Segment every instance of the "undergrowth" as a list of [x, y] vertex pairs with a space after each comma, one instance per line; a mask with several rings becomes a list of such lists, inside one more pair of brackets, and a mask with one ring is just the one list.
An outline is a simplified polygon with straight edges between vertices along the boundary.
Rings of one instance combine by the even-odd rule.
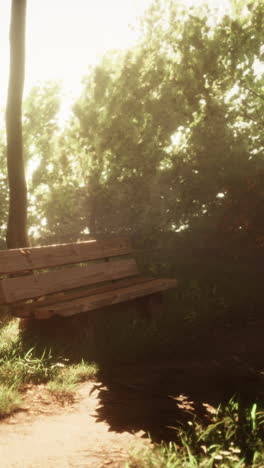
[[183, 402], [183, 406], [188, 407], [189, 419], [185, 424], [179, 422], [172, 428], [176, 433], [177, 442], [157, 445], [140, 452], [132, 452], [126, 468], [194, 468], [198, 467], [209, 468], [240, 468], [244, 467], [263, 468], [264, 464], [264, 452], [263, 448], [264, 434], [264, 412], [259, 410], [255, 403], [250, 407], [244, 407], [234, 397], [226, 405], [215, 408], [208, 404], [204, 404], [205, 414], [203, 418], [199, 418], [192, 410], [187, 398]]
[[47, 349], [42, 349], [40, 353], [36, 346], [30, 347], [28, 350], [21, 339], [18, 327], [20, 321], [16, 320], [12, 320], [3, 324], [0, 333], [0, 417], [4, 417], [18, 409], [24, 406], [22, 396], [25, 385], [46, 383], [49, 390], [54, 393], [67, 394], [74, 392], [78, 383], [89, 379], [95, 376], [97, 371], [96, 365], [88, 363], [83, 360], [76, 364], [72, 364], [69, 359], [66, 359], [53, 352], [51, 348]]
[[22, 400], [21, 396], [15, 386], [8, 386], [4, 384], [0, 384], [0, 418], [12, 413], [22, 407]]
[[[183, 395], [181, 401], [175, 402], [185, 415], [183, 419], [175, 421], [175, 425], [171, 429], [173, 442], [167, 444], [163, 443], [139, 453], [132, 453], [126, 466], [130, 468], [194, 468], [198, 467], [211, 468], [238, 468], [245, 467], [260, 468], [264, 466], [264, 452], [263, 448], [264, 432], [264, 413], [258, 403], [248, 405], [239, 398], [232, 398], [228, 404], [221, 405], [217, 408], [205, 403], [203, 414], [198, 414], [187, 397]], [[30, 384], [46, 383], [49, 391], [66, 397], [74, 391], [78, 383], [94, 377], [97, 372], [96, 364], [91, 364], [86, 352], [87, 338], [85, 334], [78, 341], [70, 326], [68, 336], [58, 333], [58, 340], [51, 336], [51, 341], [38, 339], [37, 334], [33, 335], [33, 340], [23, 341], [19, 332], [17, 320], [12, 320], [0, 329], [0, 418], [23, 406], [22, 396], [25, 385]], [[146, 334], [143, 326], [139, 342], [146, 340]], [[105, 346], [111, 347], [111, 343], [106, 341]], [[155, 335], [156, 331], [151, 330], [151, 334]]]
[[56, 393], [64, 394], [66, 395], [70, 393], [74, 392], [78, 383], [88, 380], [96, 376], [97, 370], [97, 366], [94, 364], [88, 364], [82, 360], [80, 364], [70, 365], [69, 366], [63, 365], [60, 372], [58, 372], [52, 380], [48, 383], [48, 388], [51, 392]]

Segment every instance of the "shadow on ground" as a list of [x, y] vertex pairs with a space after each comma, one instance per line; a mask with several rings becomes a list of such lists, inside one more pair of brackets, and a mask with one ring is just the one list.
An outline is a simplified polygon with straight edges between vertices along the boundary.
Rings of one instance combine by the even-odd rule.
[[[89, 361], [95, 360], [101, 369], [95, 389], [99, 390], [99, 405], [96, 416], [98, 420], [107, 422], [111, 431], [122, 432], [134, 432], [143, 431], [155, 441], [166, 441], [175, 439], [176, 431], [170, 428], [190, 419], [185, 396], [200, 417], [205, 413], [203, 404], [207, 403], [215, 407], [228, 402], [235, 394], [243, 405], [251, 405], [257, 401], [263, 408], [264, 396], [263, 368], [264, 342], [263, 338], [264, 320], [255, 320], [245, 325], [237, 323], [233, 326], [219, 328], [218, 324], [198, 334], [196, 330], [192, 334], [199, 337], [194, 341], [191, 332], [186, 333], [186, 341], [184, 337], [184, 331], [175, 335], [176, 346], [173, 350], [162, 354], [154, 348], [152, 353], [146, 330], [142, 333], [141, 340], [133, 341], [133, 335], [121, 334], [125, 328], [125, 317], [123, 321], [117, 316], [113, 324], [111, 319], [108, 327], [102, 311], [102, 320], [98, 322], [95, 337], [101, 339], [95, 342], [94, 353], [89, 345], [93, 341], [92, 328], [86, 325], [88, 320], [84, 317], [63, 321], [55, 318], [46, 324], [33, 324], [34, 333], [29, 332], [29, 340], [22, 334], [25, 350], [38, 343], [35, 351], [42, 355], [43, 349], [52, 349], [53, 356], [63, 356], [71, 362], [79, 362], [83, 358]], [[111, 356], [111, 348], [115, 348], [114, 360]], [[120, 317], [123, 311], [120, 307]], [[130, 359], [126, 360], [129, 353]]]
[[110, 426], [110, 430], [118, 432], [128, 431], [132, 432], [143, 431], [151, 436], [155, 442], [174, 440], [176, 433], [170, 426], [178, 426], [179, 422], [185, 422], [189, 420], [188, 403], [183, 403], [183, 396], [187, 396], [199, 417], [205, 414], [203, 403], [207, 403], [216, 407], [229, 401], [235, 394], [244, 405], [251, 405], [255, 402], [263, 402], [264, 390], [262, 370], [262, 361], [264, 346], [262, 335], [263, 321], [249, 328], [238, 331], [229, 331], [217, 337], [212, 336], [188, 353], [188, 358], [179, 356], [160, 360], [122, 364], [101, 373], [99, 377], [100, 384], [95, 384], [95, 388], [99, 389], [99, 396], [100, 406], [97, 411], [97, 421], [106, 421]]

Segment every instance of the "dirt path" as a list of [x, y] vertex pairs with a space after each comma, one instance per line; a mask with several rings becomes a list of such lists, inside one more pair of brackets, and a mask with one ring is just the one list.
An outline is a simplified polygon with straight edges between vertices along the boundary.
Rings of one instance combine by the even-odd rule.
[[55, 399], [43, 385], [27, 387], [25, 404], [26, 408], [0, 423], [0, 468], [59, 468], [84, 467], [101, 468], [105, 467], [118, 468], [124, 467], [130, 451], [148, 444], [148, 440], [144, 436], [151, 433], [152, 441], [173, 440], [175, 433], [171, 428], [180, 421], [190, 417], [177, 402], [184, 395], [189, 397], [199, 415], [204, 411], [203, 403], [208, 403], [216, 407], [226, 402], [234, 395], [239, 394], [242, 401], [249, 405], [264, 398], [264, 384], [263, 357], [264, 349], [263, 334], [264, 320], [252, 324], [245, 329], [235, 330], [228, 330], [221, 334], [218, 331], [207, 339], [205, 351], [199, 355], [198, 350], [189, 354], [160, 360], [151, 360], [113, 366], [106, 372], [100, 374], [100, 382], [91, 382], [80, 385], [75, 397], [69, 401]]
[[101, 467], [123, 467], [130, 451], [134, 447], [138, 447], [147, 442], [141, 438], [142, 433], [132, 434], [125, 432], [119, 433], [109, 430], [109, 425], [105, 422], [97, 420], [96, 416], [99, 404], [98, 395], [98, 390], [94, 389], [93, 383], [85, 383], [80, 386], [75, 399], [63, 405], [53, 400], [43, 386], [27, 390], [27, 402], [29, 406], [25, 411], [17, 413], [0, 424], [0, 468], [36, 468]]

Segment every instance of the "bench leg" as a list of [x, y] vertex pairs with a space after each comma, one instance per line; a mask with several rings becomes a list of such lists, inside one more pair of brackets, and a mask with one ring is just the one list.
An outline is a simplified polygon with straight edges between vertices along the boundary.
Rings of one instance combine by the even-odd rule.
[[87, 321], [85, 329], [86, 331], [87, 342], [91, 348], [92, 350], [96, 350], [96, 333], [95, 320], [92, 314]]
[[96, 348], [96, 336], [95, 317], [93, 313], [88, 313], [81, 315], [76, 315], [69, 318], [69, 324], [71, 331], [71, 335], [76, 337], [77, 341], [78, 340], [87, 346], [87, 349], [90, 349], [92, 353]]
[[141, 314], [140, 314], [142, 318], [150, 320], [150, 322], [156, 321], [158, 319], [162, 318], [164, 311], [164, 299], [163, 294], [161, 291], [160, 293], [156, 293], [142, 298]]

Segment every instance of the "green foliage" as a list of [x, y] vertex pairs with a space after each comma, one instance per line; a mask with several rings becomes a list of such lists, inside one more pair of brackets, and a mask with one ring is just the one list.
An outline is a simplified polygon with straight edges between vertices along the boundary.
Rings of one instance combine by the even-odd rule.
[[257, 468], [263, 466], [264, 456], [263, 449], [264, 413], [258, 410], [257, 405], [253, 404], [251, 408], [243, 407], [235, 399], [231, 399], [226, 406], [221, 406], [217, 409], [208, 404], [204, 404], [207, 415], [207, 423], [200, 419], [189, 408], [193, 408], [187, 397], [181, 401], [182, 405], [189, 414], [189, 421], [183, 427], [175, 426], [178, 436], [178, 443], [156, 445], [153, 449], [131, 453], [131, 460], [127, 463], [127, 467], [152, 468], [158, 467], [171, 468], [183, 467], [188, 468], [202, 467], [207, 468], [217, 467], [221, 468], [248, 467]]
[[47, 383], [49, 389], [53, 392], [66, 396], [72, 393], [76, 390], [76, 384], [90, 379], [94, 377], [98, 371], [97, 366], [92, 363], [87, 363], [82, 358], [78, 364], [70, 364], [69, 359], [64, 359], [54, 355], [44, 347], [39, 351], [36, 346], [26, 349], [26, 344], [21, 337], [18, 327], [18, 320], [14, 320], [2, 326], [0, 333], [0, 417], [6, 416], [22, 406], [21, 392], [26, 384], [34, 384]]
[[0, 384], [0, 418], [4, 417], [12, 413], [16, 410], [20, 409], [23, 405], [22, 404], [21, 396], [20, 396], [18, 391], [12, 385], [11, 387], [3, 384]]
[[20, 347], [20, 342], [18, 326], [19, 326], [19, 319], [11, 320], [1, 323], [0, 332], [0, 359], [5, 359], [11, 358], [15, 355], [19, 353]]
[[[254, 404], [249, 408], [232, 398], [226, 406], [219, 406], [218, 410], [207, 404], [203, 404], [207, 413], [208, 423], [207, 427], [196, 417], [188, 422], [186, 427], [175, 428], [182, 445], [185, 449], [201, 456], [207, 454], [216, 460], [239, 461], [235, 454], [239, 454], [249, 462], [256, 458], [257, 454], [261, 452], [263, 447], [264, 427], [264, 412], [258, 409], [257, 404]], [[189, 403], [186, 398], [183, 404]]]
[[0, 381], [9, 384], [15, 383], [17, 385], [21, 385], [27, 383], [33, 383], [37, 384], [42, 382], [46, 382], [57, 373], [57, 365], [52, 363], [52, 358], [51, 354], [44, 351], [40, 358], [34, 357], [34, 350], [31, 349], [21, 356], [15, 354], [1, 359], [0, 362]]
[[[140, 24], [141, 35], [137, 45], [127, 52], [111, 52], [84, 78], [82, 94], [74, 105], [74, 115], [62, 130], [58, 118], [60, 89], [57, 84], [48, 83], [43, 87], [33, 88], [24, 105], [24, 137], [30, 195], [30, 231], [33, 243], [64, 242], [119, 233], [132, 234], [135, 247], [141, 250], [139, 257], [151, 274], [164, 273], [181, 278], [178, 309], [196, 325], [202, 317], [232, 314], [234, 310], [250, 311], [261, 304], [260, 274], [253, 269], [264, 244], [264, 228], [262, 210], [264, 201], [263, 114], [264, 97], [263, 66], [263, 0], [243, 2], [232, 1], [230, 10], [219, 16], [207, 5], [188, 7], [180, 2], [154, 0]], [[4, 162], [5, 144], [1, 134], [0, 143], [0, 212], [1, 216], [0, 235], [3, 244], [7, 214], [6, 170]]]
[[46, 217], [47, 205], [53, 185], [57, 182], [59, 173], [55, 174], [55, 168], [59, 157], [58, 148], [58, 142], [60, 131], [59, 127], [58, 114], [60, 107], [60, 89], [58, 83], [47, 83], [42, 87], [35, 86], [29, 94], [24, 104], [23, 124], [24, 134], [25, 157], [27, 165], [27, 174], [29, 193], [29, 213], [30, 233], [38, 237], [46, 231], [47, 222]]
[[20, 386], [26, 383], [38, 383], [48, 381], [57, 371], [57, 369], [50, 351], [43, 350], [41, 355], [37, 358], [34, 348], [24, 350], [22, 344], [18, 328], [19, 320], [13, 320], [3, 325], [0, 331], [0, 383], [11, 386], [13, 385]]
[[7, 222], [8, 200], [8, 190], [7, 169], [6, 158], [5, 137], [4, 132], [0, 129], [0, 248], [4, 248], [4, 241], [6, 232]]
[[67, 372], [76, 383], [83, 382], [92, 378], [95, 377], [97, 372], [98, 372], [98, 368], [96, 364], [94, 363], [88, 363], [86, 362], [82, 359], [80, 363], [75, 365], [72, 365], [67, 368]]
[[55, 379], [50, 381], [47, 386], [48, 390], [53, 394], [62, 396], [66, 397], [70, 397], [76, 390], [76, 381], [70, 377], [66, 375], [63, 377], [61, 376]]
[[187, 226], [194, 236], [203, 231], [211, 241], [222, 243], [225, 238], [244, 239], [250, 236], [253, 243], [258, 242], [262, 219], [257, 213], [263, 202], [262, 177], [264, 170], [262, 156], [262, 139], [260, 131], [263, 78], [256, 75], [256, 63], [262, 60], [263, 31], [260, 27], [262, 15], [261, 1], [247, 10], [242, 19], [236, 13], [208, 23], [209, 8], [188, 9], [169, 1], [154, 2], [142, 23], [142, 39], [138, 46], [124, 56], [106, 57], [86, 80], [83, 94], [74, 109], [79, 123], [76, 134], [82, 141], [89, 177], [84, 182], [87, 200], [88, 227], [92, 233], [127, 231], [141, 234], [145, 238], [156, 237], [161, 233]]
[[73, 393], [76, 389], [76, 385], [81, 382], [89, 380], [97, 375], [98, 369], [95, 364], [89, 364], [82, 360], [79, 364], [71, 365], [60, 367], [60, 371], [55, 377], [55, 378], [48, 383], [48, 388], [52, 393], [65, 394], [69, 394]]
[[262, 179], [264, 174], [262, 125], [263, 103], [263, 27], [263, 0], [245, 5], [238, 2], [232, 2], [233, 10], [219, 17], [206, 5], [190, 8], [168, 0], [153, 2], [141, 23], [141, 36], [137, 46], [125, 53], [117, 52], [106, 55], [84, 80], [83, 93], [74, 106], [75, 117], [62, 129], [58, 126], [59, 88], [57, 84], [51, 83], [33, 89], [24, 104], [24, 133], [25, 151], [28, 167], [37, 166], [29, 178], [31, 234], [43, 242], [64, 241], [92, 235], [102, 235], [120, 231], [136, 233], [147, 239], [157, 239], [160, 233], [186, 229], [192, 234], [192, 240], [202, 233], [206, 242], [222, 244], [227, 238], [260, 246], [263, 229], [261, 211], [264, 196]]

